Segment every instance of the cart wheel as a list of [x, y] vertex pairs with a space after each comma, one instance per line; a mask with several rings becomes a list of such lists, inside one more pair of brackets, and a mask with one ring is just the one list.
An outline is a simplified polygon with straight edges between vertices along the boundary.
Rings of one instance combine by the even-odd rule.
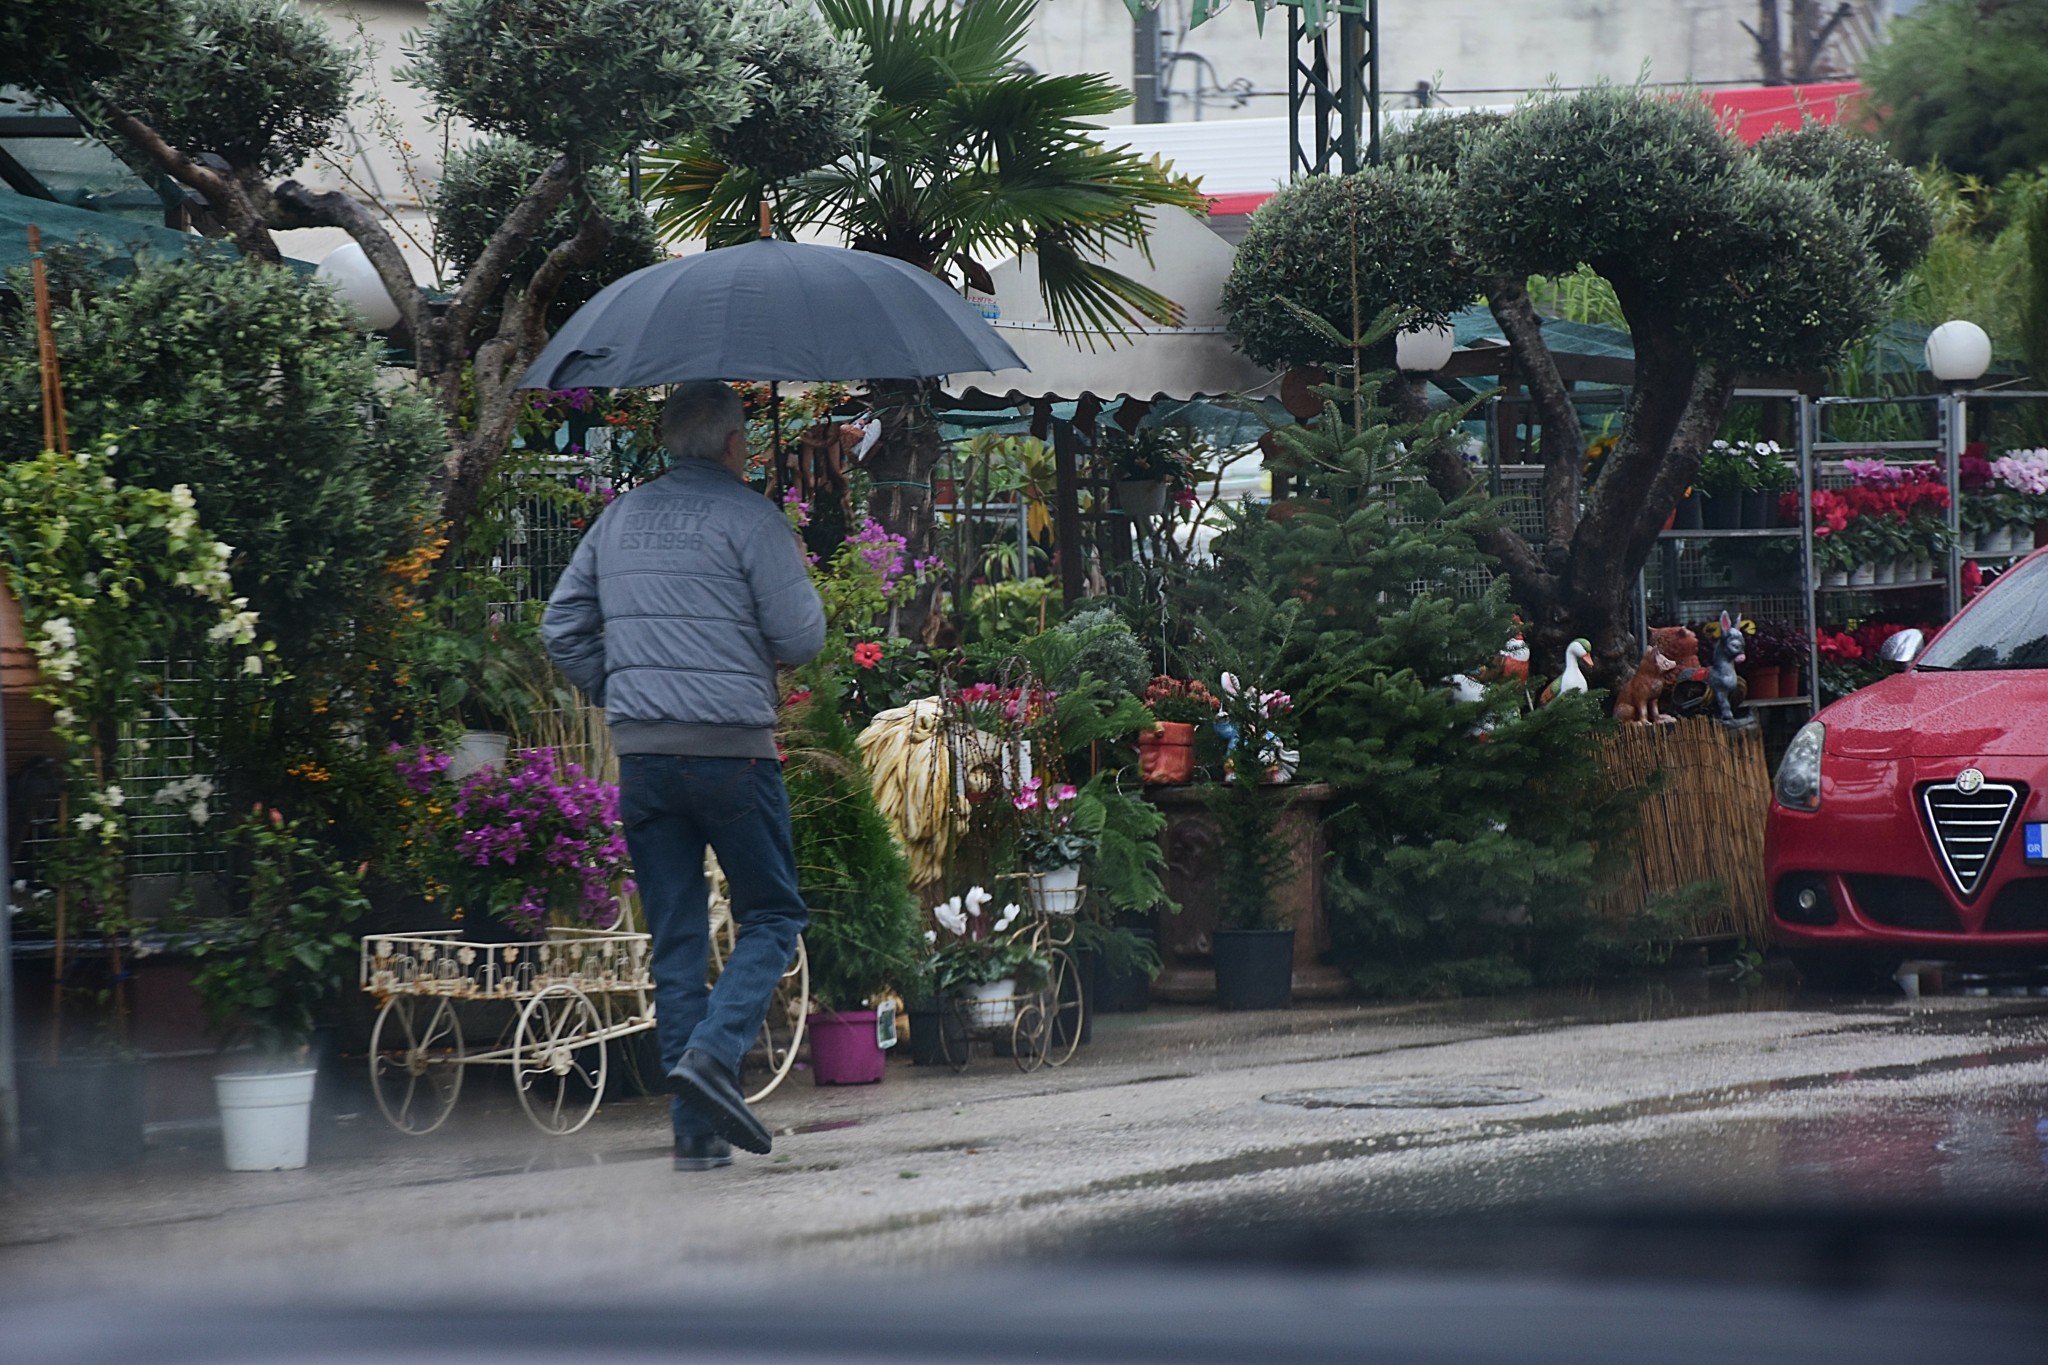
[[369, 1059], [374, 1094], [380, 1110], [396, 1130], [411, 1135], [423, 1135], [439, 1127], [448, 1117], [461, 1090], [465, 1043], [452, 999], [398, 994], [386, 1000], [379, 1013], [371, 1037]]
[[1051, 963], [1046, 997], [1051, 1014], [1046, 1063], [1058, 1068], [1071, 1060], [1078, 1048], [1085, 1019], [1086, 1004], [1078, 966], [1066, 951], [1055, 949], [1050, 956]]
[[514, 1033], [511, 1062], [520, 1102], [533, 1122], [548, 1134], [565, 1135], [581, 1129], [594, 1115], [601, 1101], [608, 1060], [602, 1040], [602, 1021], [592, 1001], [579, 989], [561, 984], [548, 987], [529, 1000], [521, 1012]]
[[964, 1073], [970, 1062], [973, 1037], [970, 1012], [974, 1006], [954, 995], [942, 1000], [939, 1021], [939, 1047], [941, 1055], [955, 1074]]
[[1020, 1071], [1030, 1073], [1046, 1063], [1052, 1033], [1047, 994], [1043, 989], [1033, 992], [1019, 1005], [1011, 1029], [1013, 1057]]

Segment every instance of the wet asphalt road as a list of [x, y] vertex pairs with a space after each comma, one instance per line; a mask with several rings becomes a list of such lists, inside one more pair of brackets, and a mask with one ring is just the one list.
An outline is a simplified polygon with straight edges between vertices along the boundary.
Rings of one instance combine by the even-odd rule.
[[[0, 1192], [0, 1300], [112, 1279], [147, 1291], [229, 1283], [241, 1292], [318, 1291], [424, 1302], [518, 1284], [530, 1295], [638, 1301], [688, 1283], [778, 1284], [793, 1269], [858, 1272], [1103, 1256], [1254, 1257], [1384, 1265], [1649, 1263], [1630, 1237], [1670, 1252], [1672, 1237], [1613, 1229], [1647, 1219], [1748, 1219], [1744, 1235], [1706, 1237], [1693, 1255], [1716, 1273], [1768, 1273], [1789, 1253], [1754, 1224], [1852, 1217], [1935, 1237], [1885, 1271], [2014, 1295], [2043, 1286], [2048, 1208], [2048, 997], [1820, 997], [1684, 972], [1609, 989], [1429, 1006], [1323, 1008], [1252, 1017], [1172, 1009], [1106, 1017], [1072, 1066], [1027, 1076], [984, 1053], [963, 1077], [895, 1064], [884, 1086], [832, 1091], [797, 1081], [762, 1106], [780, 1135], [775, 1155], [692, 1176], [669, 1171], [661, 1100], [610, 1104], [588, 1130], [568, 1138], [540, 1138], [488, 1081], [466, 1090], [449, 1128], [421, 1140], [394, 1136], [346, 1083], [335, 1089], [307, 1171], [256, 1176], [221, 1173], [204, 1134], [163, 1141], [140, 1173], [28, 1178]], [[1799, 1275], [1877, 1274], [1815, 1255], [1801, 1232]]]

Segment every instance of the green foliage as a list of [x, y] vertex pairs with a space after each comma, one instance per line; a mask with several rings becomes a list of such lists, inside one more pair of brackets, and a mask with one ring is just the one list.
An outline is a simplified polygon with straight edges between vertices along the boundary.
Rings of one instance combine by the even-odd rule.
[[758, 82], [752, 109], [733, 127], [711, 129], [705, 134], [709, 149], [728, 165], [743, 168], [767, 185], [835, 161], [853, 150], [862, 127], [874, 108], [875, 96], [861, 78], [866, 58], [859, 41], [820, 24], [807, 5], [769, 4], [756, 11], [742, 57]]
[[787, 775], [798, 880], [812, 917], [804, 935], [810, 956], [812, 993], [820, 1009], [853, 1010], [890, 987], [912, 999], [924, 952], [918, 904], [909, 890], [908, 867], [887, 822], [876, 805], [854, 741], [825, 678], [814, 700], [800, 707], [790, 731]]
[[106, 84], [109, 97], [190, 156], [212, 153], [242, 175], [269, 176], [288, 172], [328, 143], [351, 102], [351, 90], [363, 64], [362, 54], [336, 43], [322, 19], [287, 0], [187, 0], [176, 8], [184, 18], [185, 32], [150, 63], [130, 66]]
[[[940, 0], [822, 0], [817, 8], [830, 32], [866, 51], [864, 79], [876, 95], [856, 151], [841, 162], [783, 180], [774, 193], [778, 220], [787, 228], [826, 227], [842, 234], [854, 245], [942, 273], [975, 272], [1017, 251], [1036, 252], [1044, 297], [1055, 321], [1067, 332], [1120, 332], [1132, 318], [1170, 321], [1179, 313], [1172, 301], [1099, 263], [1112, 249], [1144, 241], [1148, 211], [1166, 205], [1198, 210], [1206, 203], [1192, 187], [1152, 161], [1104, 145], [1093, 122], [1127, 105], [1130, 96], [1100, 75], [1040, 75], [1018, 66], [1037, 0], [990, 0], [958, 7]], [[715, 246], [752, 238], [767, 181], [756, 171], [727, 163], [705, 135], [642, 159], [654, 177], [647, 191], [663, 231], [673, 239], [704, 236]]]
[[1913, 13], [1894, 17], [1888, 28], [1889, 41], [1866, 58], [1861, 75], [1882, 136], [1901, 159], [1913, 165], [1939, 161], [1953, 171], [1990, 180], [2048, 164], [2048, 8], [2038, 3], [1985, 4], [1975, 0], [1928, 0]]
[[[415, 544], [425, 508], [426, 483], [446, 449], [439, 421], [414, 390], [380, 385], [375, 354], [345, 310], [324, 289], [262, 263], [198, 258], [181, 262], [143, 261], [137, 274], [97, 296], [58, 300], [55, 328], [74, 440], [114, 440], [113, 473], [120, 481], [161, 489], [188, 484], [202, 524], [236, 551], [229, 571], [296, 673], [385, 592], [385, 562]], [[41, 437], [38, 374], [33, 335], [19, 319], [0, 336], [0, 449], [31, 450]]]
[[[1076, 611], [1049, 633], [1060, 638], [1047, 642], [1036, 661], [1052, 690], [1065, 693], [1079, 684], [1084, 673], [1099, 679], [1110, 693], [1137, 694], [1151, 678], [1151, 667], [1142, 643], [1113, 608], [1099, 606]], [[1072, 642], [1072, 654], [1062, 659], [1055, 656], [1068, 641]]]
[[1820, 189], [1839, 212], [1860, 224], [1861, 232], [1887, 281], [1896, 284], [1925, 255], [1934, 231], [1933, 207], [1911, 172], [1872, 141], [1850, 135], [1838, 126], [1811, 122], [1797, 130], [1776, 132], [1763, 138], [1754, 149], [1754, 157], [1767, 168], [1790, 179], [1808, 181]]
[[[52, 729], [61, 746], [69, 815], [56, 832], [55, 878], [79, 899], [79, 925], [114, 936], [128, 931], [124, 854], [133, 811], [111, 763], [119, 739], [152, 715], [166, 689], [164, 660], [204, 658], [260, 677], [270, 647], [255, 645], [257, 618], [232, 591], [225, 565], [230, 548], [214, 541], [195, 513], [191, 490], [180, 483], [167, 490], [138, 487], [113, 476], [114, 444], [103, 438], [69, 456], [53, 451], [0, 464], [0, 576], [21, 607], [29, 649], [39, 666], [33, 695], [53, 708]], [[207, 806], [202, 795], [192, 810], [203, 825]]]
[[1403, 322], [1441, 323], [1478, 294], [1478, 280], [1452, 236], [1452, 187], [1447, 177], [1370, 167], [1347, 177], [1310, 176], [1280, 190], [1253, 218], [1222, 294], [1223, 307], [1243, 350], [1259, 364], [1349, 364], [1350, 352], [1306, 325], [1286, 304], [1293, 304], [1323, 319], [1347, 339], [1386, 307], [1400, 309]]
[[63, 98], [66, 94], [148, 64], [184, 39], [181, 10], [160, 0], [96, 0], [86, 5], [77, 0], [11, 0], [0, 8], [0, 85], [14, 85]]
[[1456, 180], [1462, 155], [1472, 140], [1499, 127], [1509, 116], [1498, 111], [1477, 110], [1461, 112], [1430, 113], [1389, 131], [1383, 142], [1384, 163], [1404, 171], [1437, 173]]
[[462, 118], [482, 132], [509, 136], [535, 146], [576, 155], [589, 165], [619, 160], [641, 142], [670, 140], [705, 127], [730, 127], [747, 114], [758, 78], [736, 56], [745, 28], [735, 6], [722, 0], [443, 0], [431, 25], [416, 34], [407, 51], [414, 61], [399, 74], [430, 95], [442, 113]]
[[336, 865], [320, 843], [277, 812], [259, 809], [230, 832], [227, 843], [234, 862], [230, 899], [235, 915], [194, 925], [200, 935], [192, 950], [200, 964], [192, 979], [211, 1028], [226, 1043], [247, 1035], [265, 1052], [281, 1055], [302, 1052], [317, 1022], [319, 1007], [346, 989], [358, 942], [344, 927], [368, 907], [359, 875]]
[[969, 590], [966, 618], [972, 643], [992, 647], [999, 652], [1027, 637], [1038, 633], [1045, 618], [1056, 611], [1054, 599], [1059, 591], [1057, 583], [1050, 578], [1033, 577], [1017, 580], [973, 585]]
[[[1352, 398], [1348, 388], [1326, 388], [1330, 403], [1315, 424], [1285, 429], [1275, 467], [1304, 491], [1282, 520], [1241, 516], [1215, 544], [1225, 597], [1211, 590], [1202, 613], [1204, 634], [1229, 640], [1253, 628], [1259, 609], [1296, 618], [1281, 648], [1269, 648], [1260, 685], [1293, 692], [1304, 776], [1332, 784], [1337, 793], [1328, 810], [1328, 906], [1341, 953], [1353, 970], [1375, 981], [1384, 973], [1461, 988], [1528, 975], [1538, 943], [1573, 943], [1597, 928], [1588, 906], [1598, 875], [1596, 845], [1613, 853], [1617, 805], [1599, 768], [1596, 738], [1603, 724], [1596, 701], [1576, 696], [1530, 711], [1519, 684], [1497, 684], [1478, 702], [1459, 701], [1451, 675], [1474, 675], [1496, 658], [1514, 628], [1502, 584], [1475, 592], [1475, 572], [1489, 566], [1475, 539], [1496, 514], [1478, 494], [1447, 502], [1416, 476], [1416, 462], [1435, 444], [1456, 440], [1460, 412], [1439, 413], [1421, 424], [1393, 424], [1379, 401], [1384, 375], [1360, 378], [1358, 411], [1346, 415], [1333, 400]], [[1242, 794], [1224, 812], [1253, 819], [1252, 803]]]
[[2025, 256], [2018, 329], [2020, 347], [2037, 387], [2048, 385], [2048, 182], [2037, 182], [2025, 205], [2020, 227], [2024, 242]]
[[[433, 201], [438, 246], [457, 281], [469, 270], [509, 214], [553, 161], [554, 154], [507, 137], [486, 138], [450, 154]], [[573, 236], [586, 213], [593, 207], [614, 226], [612, 238], [596, 262], [566, 278], [547, 314], [548, 327], [556, 328], [608, 283], [667, 258], [656, 241], [652, 220], [615, 175], [591, 173], [549, 219], [508, 273], [507, 287], [531, 278], [554, 245]]]

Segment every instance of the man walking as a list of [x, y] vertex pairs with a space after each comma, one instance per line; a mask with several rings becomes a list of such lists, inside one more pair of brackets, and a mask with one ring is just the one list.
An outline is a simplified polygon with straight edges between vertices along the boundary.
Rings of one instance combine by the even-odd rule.
[[[796, 537], [781, 511], [743, 482], [747, 453], [743, 404], [724, 383], [680, 385], [662, 410], [661, 429], [672, 471], [618, 499], [591, 526], [549, 601], [541, 627], [546, 647], [563, 673], [607, 713], [620, 768], [620, 806], [653, 950], [657, 1027], [672, 1100], [676, 1170], [699, 1170], [731, 1163], [729, 1143], [765, 1155], [771, 1137], [746, 1104], [738, 1082], [742, 1065], [808, 916], [797, 887], [787, 801], [773, 730], [778, 706], [775, 665], [808, 662], [823, 646], [825, 618]], [[706, 991], [709, 938], [704, 855], [707, 844], [716, 852], [729, 884], [738, 940], [714, 990]]]

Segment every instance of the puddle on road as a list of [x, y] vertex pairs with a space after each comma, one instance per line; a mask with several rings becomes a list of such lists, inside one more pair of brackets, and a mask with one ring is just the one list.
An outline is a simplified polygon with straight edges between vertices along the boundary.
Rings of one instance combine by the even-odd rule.
[[1532, 1103], [1544, 1098], [1540, 1093], [1516, 1087], [1478, 1083], [1442, 1083], [1417, 1081], [1385, 1083], [1289, 1092], [1278, 1092], [1264, 1096], [1263, 1102], [1290, 1105], [1307, 1109], [1433, 1109], [1508, 1106]]
[[790, 1136], [811, 1134], [848, 1129], [860, 1126], [864, 1120], [857, 1118], [825, 1120], [775, 1130], [775, 1136]]

